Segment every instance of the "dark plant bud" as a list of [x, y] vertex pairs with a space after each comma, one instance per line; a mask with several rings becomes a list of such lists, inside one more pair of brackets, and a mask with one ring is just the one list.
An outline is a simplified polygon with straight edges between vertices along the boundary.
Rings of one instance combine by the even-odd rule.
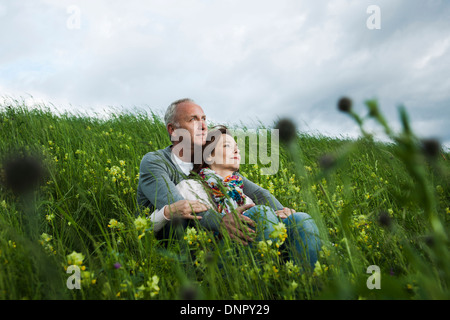
[[352, 101], [350, 98], [346, 97], [342, 97], [338, 102], [338, 109], [343, 112], [350, 112], [352, 108]]
[[187, 286], [183, 286], [180, 290], [180, 296], [182, 300], [196, 300], [198, 297], [198, 291], [194, 286], [190, 285], [185, 285]]
[[211, 264], [215, 263], [215, 258], [212, 252], [207, 252], [205, 255], [205, 263], [209, 265], [213, 265]]
[[44, 180], [45, 176], [45, 169], [43, 163], [38, 157], [22, 155], [16, 155], [5, 160], [3, 165], [4, 175], [4, 180], [6, 187], [13, 191], [16, 194], [23, 194], [34, 191]]
[[434, 139], [425, 139], [423, 140], [422, 141], [422, 150], [425, 155], [431, 158], [434, 158], [438, 156], [441, 149], [441, 147], [440, 142]]
[[386, 211], [381, 211], [383, 212], [380, 212], [378, 219], [379, 224], [383, 227], [388, 228], [390, 228], [392, 224], [392, 220], [390, 216]]
[[435, 243], [435, 240], [433, 236], [431, 235], [427, 235], [429, 236], [426, 236], [424, 240], [426, 241], [424, 242], [428, 245], [426, 246], [433, 247]]
[[180, 216], [176, 215], [171, 218], [172, 227], [175, 228], [183, 228], [183, 220]]
[[295, 125], [291, 120], [287, 119], [281, 119], [277, 124], [275, 128], [279, 130], [279, 137], [282, 142], [288, 143], [294, 140], [297, 136], [296, 126]]
[[181, 218], [180, 216], [176, 215], [177, 216], [172, 216], [171, 220], [171, 224], [172, 232], [174, 232], [173, 237], [177, 239], [183, 239], [185, 230], [184, 231], [185, 227], [186, 220]]
[[319, 166], [324, 170], [328, 170], [335, 166], [336, 162], [336, 161], [335, 157], [330, 154], [325, 154], [319, 158]]

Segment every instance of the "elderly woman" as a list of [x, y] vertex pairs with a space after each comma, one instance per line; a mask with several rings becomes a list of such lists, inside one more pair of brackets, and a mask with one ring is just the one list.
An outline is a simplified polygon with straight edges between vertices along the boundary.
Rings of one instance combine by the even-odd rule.
[[[256, 233], [256, 240], [268, 240], [274, 228], [281, 221], [286, 225], [287, 237], [285, 244], [288, 248], [291, 256], [306, 260], [313, 266], [317, 260], [317, 255], [320, 248], [320, 241], [317, 227], [313, 220], [308, 214], [299, 212], [286, 208], [275, 210], [268, 206], [262, 205], [256, 205], [252, 199], [243, 193], [243, 180], [239, 172], [241, 158], [237, 144], [232, 136], [228, 134], [225, 126], [208, 132], [207, 142], [204, 147], [204, 160], [202, 164], [194, 166], [194, 178], [181, 181], [176, 187], [187, 200], [198, 200], [207, 206], [214, 209], [223, 216], [232, 216], [237, 213], [241, 215], [240, 220], [249, 226], [244, 226], [243, 230], [237, 230], [237, 234], [230, 233], [231, 237], [242, 241], [243, 245], [249, 244], [244, 240], [252, 241], [252, 237], [246, 237], [245, 233]], [[161, 210], [153, 213], [151, 218], [154, 223], [154, 230], [158, 231], [167, 223], [167, 219], [162, 217]]]

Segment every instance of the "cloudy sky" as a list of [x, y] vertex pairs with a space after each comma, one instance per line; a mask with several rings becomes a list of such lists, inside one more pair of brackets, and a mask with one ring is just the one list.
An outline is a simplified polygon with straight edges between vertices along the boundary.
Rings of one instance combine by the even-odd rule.
[[[343, 95], [353, 98], [357, 112], [365, 114], [364, 100], [377, 98], [383, 111], [394, 127], [399, 128], [397, 106], [405, 105], [410, 115], [414, 129], [419, 136], [437, 138], [450, 148], [450, 2], [446, 0], [224, 0], [129, 0], [125, 1], [99, 0], [0, 0], [0, 96], [5, 99], [22, 97], [30, 104], [43, 102], [61, 110], [104, 113], [111, 110], [146, 109], [161, 113], [173, 100], [190, 96], [201, 105], [210, 119], [222, 123], [244, 123], [251, 126], [259, 121], [270, 126], [277, 117], [291, 117], [302, 131], [333, 136], [358, 136], [355, 123], [336, 110], [336, 101]], [[380, 12], [370, 10], [374, 4]]]

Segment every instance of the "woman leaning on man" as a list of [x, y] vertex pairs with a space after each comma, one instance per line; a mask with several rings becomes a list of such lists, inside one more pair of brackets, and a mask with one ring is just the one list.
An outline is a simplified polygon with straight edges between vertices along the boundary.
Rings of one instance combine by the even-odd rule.
[[[241, 159], [238, 147], [233, 137], [229, 133], [226, 127], [222, 126], [209, 131], [206, 144], [202, 147], [204, 151], [209, 151], [202, 164], [195, 165], [191, 177], [180, 182], [176, 187], [186, 200], [199, 200], [207, 206], [214, 209], [223, 216], [232, 217], [232, 212], [243, 215], [240, 220], [248, 224], [247, 231], [257, 234], [255, 240], [268, 240], [274, 228], [280, 221], [285, 224], [287, 237], [283, 245], [287, 247], [290, 257], [302, 261], [308, 261], [310, 266], [314, 267], [321, 245], [318, 229], [310, 215], [287, 208], [280, 210], [275, 210], [265, 205], [256, 205], [252, 199], [243, 193], [243, 180], [239, 171]], [[167, 221], [161, 220], [154, 225], [155, 232], [161, 229]], [[245, 238], [242, 234], [236, 235], [230, 233], [230, 237], [240, 240]], [[236, 231], [240, 233], [246, 232], [246, 229]], [[248, 241], [242, 241], [246, 246]], [[242, 208], [249, 208], [242, 212]], [[251, 237], [246, 238], [251, 241]], [[152, 215], [156, 214], [156, 210]]]

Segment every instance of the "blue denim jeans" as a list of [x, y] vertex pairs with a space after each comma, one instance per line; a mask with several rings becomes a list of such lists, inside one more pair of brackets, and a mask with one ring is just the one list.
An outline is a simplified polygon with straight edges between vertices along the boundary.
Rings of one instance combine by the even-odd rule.
[[273, 209], [267, 206], [257, 205], [244, 212], [244, 215], [250, 218], [256, 222], [256, 241], [267, 240], [272, 239], [268, 236], [274, 230], [273, 226], [281, 221], [285, 224], [287, 232], [287, 238], [281, 249], [286, 248], [289, 254], [289, 258], [302, 264], [306, 262], [313, 268], [318, 258], [318, 253], [321, 247], [321, 243], [317, 226], [311, 216], [302, 212], [296, 212], [282, 220], [278, 217]]

